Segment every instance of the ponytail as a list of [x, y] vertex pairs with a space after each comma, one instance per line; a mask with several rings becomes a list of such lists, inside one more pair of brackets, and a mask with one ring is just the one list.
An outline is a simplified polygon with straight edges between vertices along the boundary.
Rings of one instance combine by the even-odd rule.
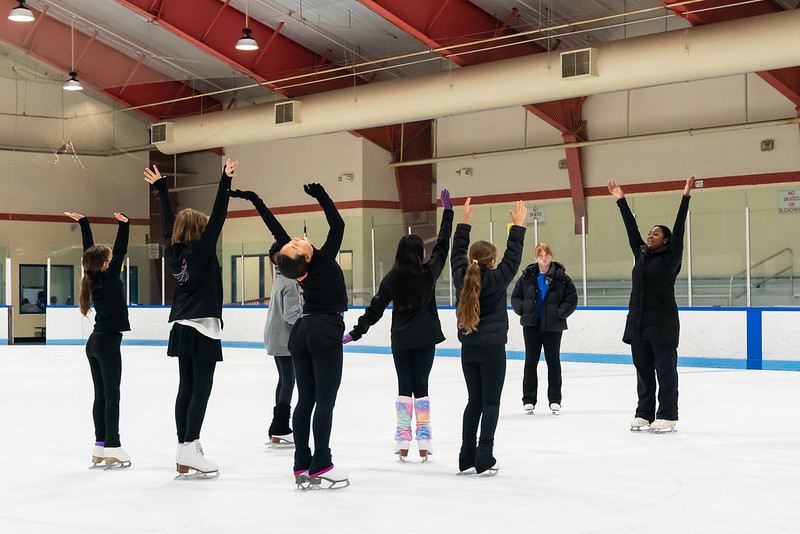
[[100, 273], [103, 269], [103, 264], [108, 261], [112, 251], [108, 246], [102, 245], [94, 245], [85, 250], [82, 260], [82, 265], [84, 270], [84, 274], [82, 278], [79, 299], [80, 310], [83, 315], [87, 316], [91, 306], [92, 301], [91, 296], [91, 288], [92, 284], [90, 274], [93, 273]]
[[497, 248], [492, 244], [485, 241], [477, 241], [471, 245], [468, 254], [469, 263], [464, 276], [462, 288], [460, 292], [456, 309], [457, 325], [465, 334], [469, 334], [477, 329], [480, 319], [481, 265], [488, 265], [496, 260]]

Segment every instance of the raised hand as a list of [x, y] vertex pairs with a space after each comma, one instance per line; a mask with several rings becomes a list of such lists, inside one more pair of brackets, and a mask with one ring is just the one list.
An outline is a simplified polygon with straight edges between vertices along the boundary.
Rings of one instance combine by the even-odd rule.
[[153, 170], [147, 167], [144, 171], [144, 178], [148, 183], [153, 184], [159, 180], [163, 179], [163, 177], [158, 170], [156, 165], [153, 165]]
[[449, 190], [443, 189], [441, 192], [440, 197], [442, 205], [445, 210], [452, 210], [452, 205]]
[[128, 223], [130, 221], [129, 220], [124, 214], [115, 212], [114, 215], [117, 220], [124, 223]]
[[471, 204], [471, 197], [468, 197], [465, 202], [464, 209], [461, 222], [464, 224], [469, 224], [473, 211], [473, 207]]
[[78, 221], [82, 218], [84, 217], [84, 216], [75, 212], [64, 212], [65, 215], [73, 220], [77, 222]]
[[523, 226], [527, 215], [527, 208], [522, 201], [517, 201], [514, 210], [509, 210], [513, 224], [517, 226]]
[[690, 196], [691, 189], [694, 188], [696, 180], [697, 179], [695, 175], [691, 175], [687, 180], [684, 188], [683, 195], [686, 196]]
[[348, 333], [343, 336], [342, 343], [343, 345], [348, 343], [354, 341], [353, 337]]
[[249, 201], [254, 202], [259, 199], [258, 195], [255, 192], [243, 190], [229, 190], [228, 193], [230, 197], [235, 198], [241, 198]]
[[230, 158], [228, 158], [225, 167], [224, 171], [227, 176], [232, 178], [236, 176], [235, 174], [235, 170], [238, 165], [238, 160], [233, 162], [231, 162]]
[[310, 183], [305, 185], [304, 186], [304, 192], [313, 198], [318, 199], [326, 194], [325, 190], [321, 184], [317, 183]]
[[608, 187], [609, 193], [613, 195], [617, 199], [621, 199], [625, 197], [624, 193], [621, 187], [615, 182], [612, 180], [608, 180]]

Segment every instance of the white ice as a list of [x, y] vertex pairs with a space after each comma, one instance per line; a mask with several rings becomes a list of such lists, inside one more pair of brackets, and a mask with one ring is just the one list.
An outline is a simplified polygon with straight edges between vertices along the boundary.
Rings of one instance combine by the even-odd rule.
[[175, 481], [173, 404], [177, 385], [176, 360], [164, 356], [164, 347], [123, 347], [124, 364], [120, 426], [123, 446], [132, 455], [132, 468], [117, 471], [89, 470], [93, 432], [91, 420], [92, 384], [81, 346], [17, 346], [0, 348], [0, 410], [4, 432], [0, 444], [0, 533], [64, 534], [158, 532], [225, 533], [252, 532], [396, 533], [400, 534], [524, 532], [797, 532], [800, 524], [800, 373], [680, 368], [680, 420], [676, 434], [630, 433], [628, 426], [635, 407], [635, 376], [631, 365], [564, 363], [563, 411], [557, 417], [547, 411], [545, 362], [540, 363], [540, 398], [535, 415], [523, 414], [520, 397], [522, 361], [509, 361], [495, 448], [500, 472], [495, 478], [456, 477], [461, 415], [467, 396], [458, 358], [437, 357], [430, 382], [434, 453], [428, 463], [420, 463], [413, 448], [406, 464], [393, 455], [395, 379], [391, 356], [346, 353], [343, 380], [336, 407], [332, 443], [335, 464], [349, 474], [352, 486], [337, 491], [298, 492], [293, 486], [291, 450], [268, 449], [265, 444], [277, 376], [272, 359], [258, 349], [224, 349], [225, 362], [219, 364], [201, 438], [207, 457], [221, 465], [221, 478], [208, 481]]

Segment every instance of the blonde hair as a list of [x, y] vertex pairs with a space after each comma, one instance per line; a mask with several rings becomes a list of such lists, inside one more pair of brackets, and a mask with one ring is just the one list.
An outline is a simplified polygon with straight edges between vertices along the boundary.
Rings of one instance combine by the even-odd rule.
[[466, 335], [475, 331], [480, 321], [480, 305], [479, 300], [481, 289], [481, 275], [480, 266], [489, 264], [496, 260], [497, 248], [492, 244], [485, 241], [477, 241], [471, 245], [468, 254], [469, 264], [465, 273], [458, 303], [456, 309], [458, 328], [463, 330]]
[[535, 249], [535, 257], [537, 257], [543, 252], [548, 255], [554, 256], [553, 252], [549, 244], [545, 242], [540, 242]]
[[201, 212], [190, 208], [186, 208], [178, 212], [173, 226], [172, 237], [172, 243], [184, 243], [199, 240], [203, 233], [208, 222], [208, 216]]
[[91, 284], [90, 273], [100, 273], [104, 264], [108, 259], [112, 251], [108, 246], [102, 245], [94, 245], [86, 250], [82, 258], [82, 264], [84, 272], [81, 282], [79, 301], [80, 311], [86, 317], [91, 307]]

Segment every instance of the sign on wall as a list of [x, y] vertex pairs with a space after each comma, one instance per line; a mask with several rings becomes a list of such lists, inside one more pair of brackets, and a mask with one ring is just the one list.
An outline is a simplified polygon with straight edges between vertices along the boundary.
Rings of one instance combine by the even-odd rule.
[[779, 191], [778, 208], [779, 214], [790, 213], [800, 213], [800, 190]]
[[545, 221], [545, 213], [543, 207], [539, 207], [535, 205], [528, 207], [528, 210], [525, 222], [525, 226], [532, 229], [535, 225], [534, 220], [538, 221], [538, 224], [543, 224]]

